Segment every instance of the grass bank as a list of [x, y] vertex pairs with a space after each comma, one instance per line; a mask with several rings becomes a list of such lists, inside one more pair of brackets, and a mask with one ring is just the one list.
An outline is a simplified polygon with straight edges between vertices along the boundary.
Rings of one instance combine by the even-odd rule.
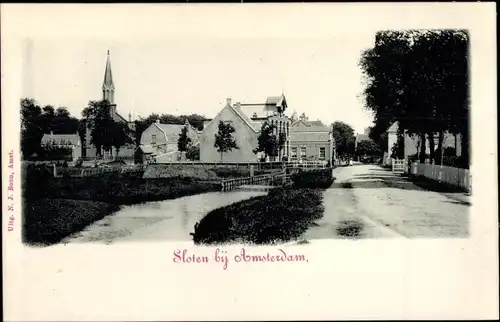
[[102, 202], [83, 200], [55, 199], [41, 198], [43, 199], [28, 200], [24, 203], [23, 216], [23, 242], [33, 245], [48, 245], [56, 243], [73, 233], [82, 229], [88, 225], [118, 210], [121, 206], [113, 204]]
[[167, 200], [206, 192], [219, 190], [220, 186], [216, 184], [196, 181], [189, 178], [171, 178], [145, 179], [118, 173], [104, 173], [100, 175], [80, 178], [53, 178], [49, 171], [39, 168], [27, 167], [22, 170], [23, 184], [23, 241], [28, 244], [52, 244], [96, 221], [118, 210], [121, 205], [127, 205], [151, 201]]
[[331, 176], [331, 170], [321, 170], [297, 173], [292, 176], [293, 185], [289, 187], [273, 189], [266, 195], [253, 198], [211, 211], [195, 227], [193, 241], [197, 244], [221, 244], [235, 242], [258, 244], [266, 244], [293, 240], [301, 236], [312, 224], [316, 220], [322, 217], [324, 209], [322, 204], [323, 198], [323, 190], [332, 184], [334, 180]]

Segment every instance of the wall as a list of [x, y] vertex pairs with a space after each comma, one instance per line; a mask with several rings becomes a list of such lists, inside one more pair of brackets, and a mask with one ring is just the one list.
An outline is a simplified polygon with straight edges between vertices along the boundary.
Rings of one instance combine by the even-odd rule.
[[156, 141], [155, 145], [157, 145], [166, 144], [167, 142], [165, 135], [155, 124], [151, 124], [146, 130], [144, 130], [141, 136], [141, 145], [152, 145], [151, 137], [153, 134], [156, 135]]
[[[306, 160], [319, 160], [320, 147], [325, 147], [325, 159], [326, 161], [330, 160], [331, 156], [332, 149], [330, 148], [331, 144], [330, 141], [324, 142], [319, 142], [297, 141], [291, 141], [290, 144], [290, 158], [292, 155], [292, 149], [296, 147], [297, 149], [297, 159], [295, 160], [299, 160], [302, 158], [300, 146], [306, 146]], [[293, 158], [289, 160], [294, 160]]]
[[221, 156], [214, 146], [215, 135], [218, 131], [218, 127], [219, 121], [231, 121], [236, 131], [232, 134], [239, 148], [229, 152], [224, 153], [223, 157], [223, 161], [232, 162], [242, 161], [253, 162], [257, 160], [257, 156], [253, 153], [253, 149], [257, 147], [257, 135], [241, 118], [231, 107], [227, 106], [222, 109], [222, 110], [204, 129], [200, 137], [200, 161], [209, 162], [217, 162], [221, 160]]

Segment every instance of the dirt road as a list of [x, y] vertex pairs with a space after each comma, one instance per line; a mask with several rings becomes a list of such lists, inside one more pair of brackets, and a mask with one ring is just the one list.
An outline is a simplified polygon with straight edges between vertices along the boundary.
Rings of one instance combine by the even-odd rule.
[[340, 167], [333, 170], [333, 174], [336, 180], [333, 186], [325, 191], [324, 196], [325, 215], [302, 237], [306, 240], [329, 238], [433, 238], [437, 237], [454, 238], [464, 238], [468, 236], [469, 226], [469, 215], [470, 205], [464, 202], [460, 193], [442, 193], [430, 191], [421, 188], [404, 178], [376, 165], [355, 165], [347, 167]]

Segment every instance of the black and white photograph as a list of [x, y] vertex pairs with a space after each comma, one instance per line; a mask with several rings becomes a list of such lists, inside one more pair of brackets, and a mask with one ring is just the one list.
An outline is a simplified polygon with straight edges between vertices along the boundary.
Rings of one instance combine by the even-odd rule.
[[[490, 313], [495, 300], [489, 291], [496, 281], [479, 276], [490, 276], [494, 269], [489, 252], [498, 230], [493, 201], [498, 190], [486, 180], [496, 178], [496, 128], [493, 31], [487, 32], [492, 20], [487, 4], [276, 4], [189, 4], [25, 5], [34, 11], [22, 11], [20, 6], [2, 4], [2, 94], [2, 126], [4, 239], [17, 248], [8, 255], [19, 271], [10, 275], [22, 299], [29, 284], [35, 289], [24, 299], [34, 311], [15, 311], [12, 321], [65, 320], [141, 320], [258, 319], [465, 318]], [[469, 297], [484, 298], [477, 310], [462, 304]], [[279, 298], [271, 315], [271, 294]], [[239, 291], [253, 287], [261, 284], [259, 291]], [[308, 306], [310, 316], [296, 310]]]
[[306, 243], [316, 239], [359, 238], [468, 238], [471, 193], [469, 115], [469, 36], [467, 30], [450, 29], [379, 30], [354, 40], [343, 32], [328, 41], [253, 40], [244, 42], [236, 40], [121, 42], [26, 40], [25, 93], [20, 101], [23, 196], [23, 237], [26, 244], [101, 242], [110, 244], [129, 241], [191, 241], [195, 244], [253, 243], [260, 244], [295, 242]]

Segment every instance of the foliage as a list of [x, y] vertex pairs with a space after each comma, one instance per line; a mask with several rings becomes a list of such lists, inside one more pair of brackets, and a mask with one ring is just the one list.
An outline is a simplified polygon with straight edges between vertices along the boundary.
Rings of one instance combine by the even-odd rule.
[[341, 121], [333, 122], [332, 130], [332, 134], [335, 141], [335, 150], [336, 154], [339, 158], [346, 159], [354, 155], [355, 141], [354, 132], [353, 128], [349, 125]]
[[114, 146], [118, 153], [120, 147], [133, 142], [133, 132], [129, 129], [127, 124], [119, 122], [113, 120], [110, 112], [111, 106], [107, 100], [102, 100], [100, 101], [90, 101], [87, 107], [82, 111], [82, 115], [85, 119], [90, 132], [90, 144], [95, 145], [97, 150], [97, 155], [102, 155], [102, 149], [109, 150]]
[[311, 226], [314, 221], [322, 217], [324, 209], [322, 205], [322, 191], [318, 189], [301, 189], [277, 188], [270, 191], [268, 195], [255, 197], [210, 211], [194, 228], [193, 241], [197, 244], [219, 244], [231, 242], [237, 242], [261, 244], [289, 241], [299, 237]]
[[221, 161], [223, 161], [223, 153], [231, 151], [234, 149], [239, 149], [233, 136], [233, 134], [235, 131], [234, 127], [230, 123], [226, 123], [220, 120], [218, 127], [218, 131], [215, 135], [215, 139], [214, 146], [221, 155]]
[[264, 152], [265, 157], [264, 159], [268, 156], [274, 159], [278, 155], [280, 148], [280, 142], [274, 133], [276, 126], [273, 124], [269, 124], [268, 122], [264, 122], [261, 127], [260, 133], [258, 137], [258, 143], [257, 147], [252, 151], [255, 153]]
[[358, 142], [356, 147], [356, 151], [355, 151], [357, 156], [361, 156], [365, 155], [370, 156], [378, 155], [382, 152], [381, 151], [379, 147], [376, 143], [371, 140], [363, 140], [359, 142]]
[[47, 146], [40, 147], [38, 152], [37, 153], [37, 160], [67, 160], [71, 161], [73, 157], [72, 156], [72, 149], [68, 147], [64, 147], [54, 146], [49, 145]]
[[[426, 138], [432, 138], [435, 132], [439, 134], [438, 151], [443, 142], [443, 132], [462, 133], [462, 149], [465, 159], [469, 159], [468, 116], [469, 112], [468, 89], [468, 45], [469, 37], [466, 31], [458, 30], [407, 30], [405, 31], [386, 31], [377, 33], [374, 47], [363, 53], [360, 64], [366, 76], [367, 85], [364, 91], [366, 107], [373, 112], [375, 118], [370, 137], [377, 142], [392, 123], [398, 121], [401, 129], [411, 134], [417, 134], [424, 143]], [[434, 141], [430, 139], [430, 154], [431, 162], [435, 157]], [[421, 143], [420, 158], [422, 163], [426, 153], [426, 145]]]
[[318, 188], [325, 189], [329, 187], [333, 184], [334, 180], [331, 169], [319, 169], [317, 170], [301, 171], [291, 176], [291, 179], [295, 188]]
[[193, 146], [194, 145], [190, 145], [187, 149], [186, 154], [186, 158], [189, 160], [199, 160], [200, 158], [200, 149], [199, 145]]
[[191, 142], [191, 140], [188, 136], [188, 130], [187, 126], [184, 126], [182, 129], [180, 135], [179, 133], [179, 138], [177, 143], [178, 149], [178, 151], [185, 152], [187, 151], [189, 146]]
[[79, 120], [71, 116], [65, 107], [60, 107], [55, 110], [52, 106], [48, 105], [41, 108], [34, 99], [28, 98], [24, 98], [20, 100], [21, 116], [21, 150], [24, 157], [27, 158], [35, 153], [40, 153], [40, 145], [43, 134], [52, 132], [55, 134], [70, 134], [77, 133], [79, 124]]

